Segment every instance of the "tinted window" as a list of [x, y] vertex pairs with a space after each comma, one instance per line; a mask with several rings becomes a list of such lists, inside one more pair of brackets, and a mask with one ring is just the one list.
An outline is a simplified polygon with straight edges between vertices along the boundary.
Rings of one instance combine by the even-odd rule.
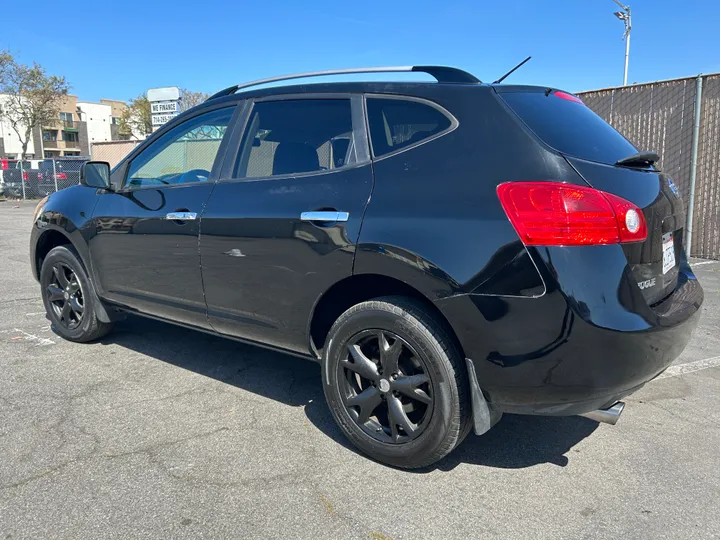
[[421, 141], [445, 130], [451, 126], [451, 120], [444, 114], [437, 109], [429, 105], [415, 101], [393, 99], [367, 98], [367, 111], [372, 145], [374, 156], [378, 157]]
[[548, 145], [560, 152], [580, 158], [611, 164], [622, 158], [629, 156], [637, 152], [636, 148], [613, 128], [590, 109], [580, 102], [560, 97], [564, 93], [526, 92], [502, 92], [501, 97], [529, 127], [534, 133]]
[[156, 186], [203, 182], [208, 179], [221, 143], [235, 108], [224, 108], [193, 117], [170, 131], [154, 142], [139, 154], [130, 164], [125, 186], [132, 188], [147, 186]]
[[311, 100], [272, 101], [256, 103], [253, 108], [236, 168], [236, 177], [258, 178], [289, 174], [298, 174], [337, 169], [357, 162], [352, 122], [350, 99], [320, 99]]

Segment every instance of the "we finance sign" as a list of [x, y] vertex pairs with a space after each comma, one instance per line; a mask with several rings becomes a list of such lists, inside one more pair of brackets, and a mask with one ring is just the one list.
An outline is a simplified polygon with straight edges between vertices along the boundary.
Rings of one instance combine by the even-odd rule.
[[180, 113], [181, 90], [177, 87], [164, 87], [160, 88], [149, 89], [147, 94], [151, 107], [152, 128], [156, 129], [169, 121]]

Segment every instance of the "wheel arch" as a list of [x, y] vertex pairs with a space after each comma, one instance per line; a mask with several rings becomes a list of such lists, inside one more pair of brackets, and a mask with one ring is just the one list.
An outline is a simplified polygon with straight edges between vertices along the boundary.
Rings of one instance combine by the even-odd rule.
[[[70, 245], [80, 254], [80, 251], [67, 233], [59, 228], [49, 228], [40, 233], [34, 247], [33, 265], [34, 277], [39, 281], [41, 267], [44, 260], [48, 253], [54, 248], [63, 245]], [[87, 272], [88, 269], [87, 263], [80, 255], [81, 261]]]
[[308, 337], [311, 350], [320, 358], [320, 352], [324, 347], [327, 336], [332, 325], [342, 313], [354, 305], [375, 298], [386, 296], [403, 296], [412, 298], [426, 306], [437, 319], [462, 353], [463, 349], [457, 335], [446, 317], [427, 296], [412, 286], [396, 278], [381, 274], [355, 274], [333, 284], [319, 299], [313, 309], [308, 328]]

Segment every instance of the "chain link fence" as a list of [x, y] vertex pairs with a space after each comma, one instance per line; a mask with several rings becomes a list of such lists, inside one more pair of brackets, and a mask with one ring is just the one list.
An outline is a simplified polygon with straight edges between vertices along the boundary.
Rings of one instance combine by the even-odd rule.
[[[667, 173], [678, 187], [685, 203], [686, 213], [692, 210], [691, 237], [685, 241], [694, 256], [716, 259], [720, 258], [720, 77], [716, 74], [592, 91], [579, 93], [585, 104], [614, 127], [640, 149], [657, 151], [661, 158], [660, 169]], [[697, 164], [693, 166], [693, 140], [697, 142]], [[693, 169], [695, 173], [694, 195], [691, 192]], [[699, 87], [702, 99], [696, 100]], [[698, 105], [700, 114], [696, 115]]]
[[80, 169], [83, 163], [90, 159], [86, 157], [68, 156], [38, 160], [23, 160], [15, 162], [12, 166], [2, 171], [0, 186], [3, 195], [10, 199], [38, 199], [60, 190], [80, 183]]

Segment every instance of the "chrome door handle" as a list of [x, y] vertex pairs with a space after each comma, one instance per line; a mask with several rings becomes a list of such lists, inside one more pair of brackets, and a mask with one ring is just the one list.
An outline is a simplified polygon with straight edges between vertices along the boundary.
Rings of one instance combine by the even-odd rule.
[[198, 215], [194, 212], [173, 212], [166, 214], [165, 220], [182, 221], [195, 220]]
[[309, 212], [301, 212], [301, 221], [318, 222], [346, 222], [349, 218], [349, 212], [331, 211], [313, 211]]

